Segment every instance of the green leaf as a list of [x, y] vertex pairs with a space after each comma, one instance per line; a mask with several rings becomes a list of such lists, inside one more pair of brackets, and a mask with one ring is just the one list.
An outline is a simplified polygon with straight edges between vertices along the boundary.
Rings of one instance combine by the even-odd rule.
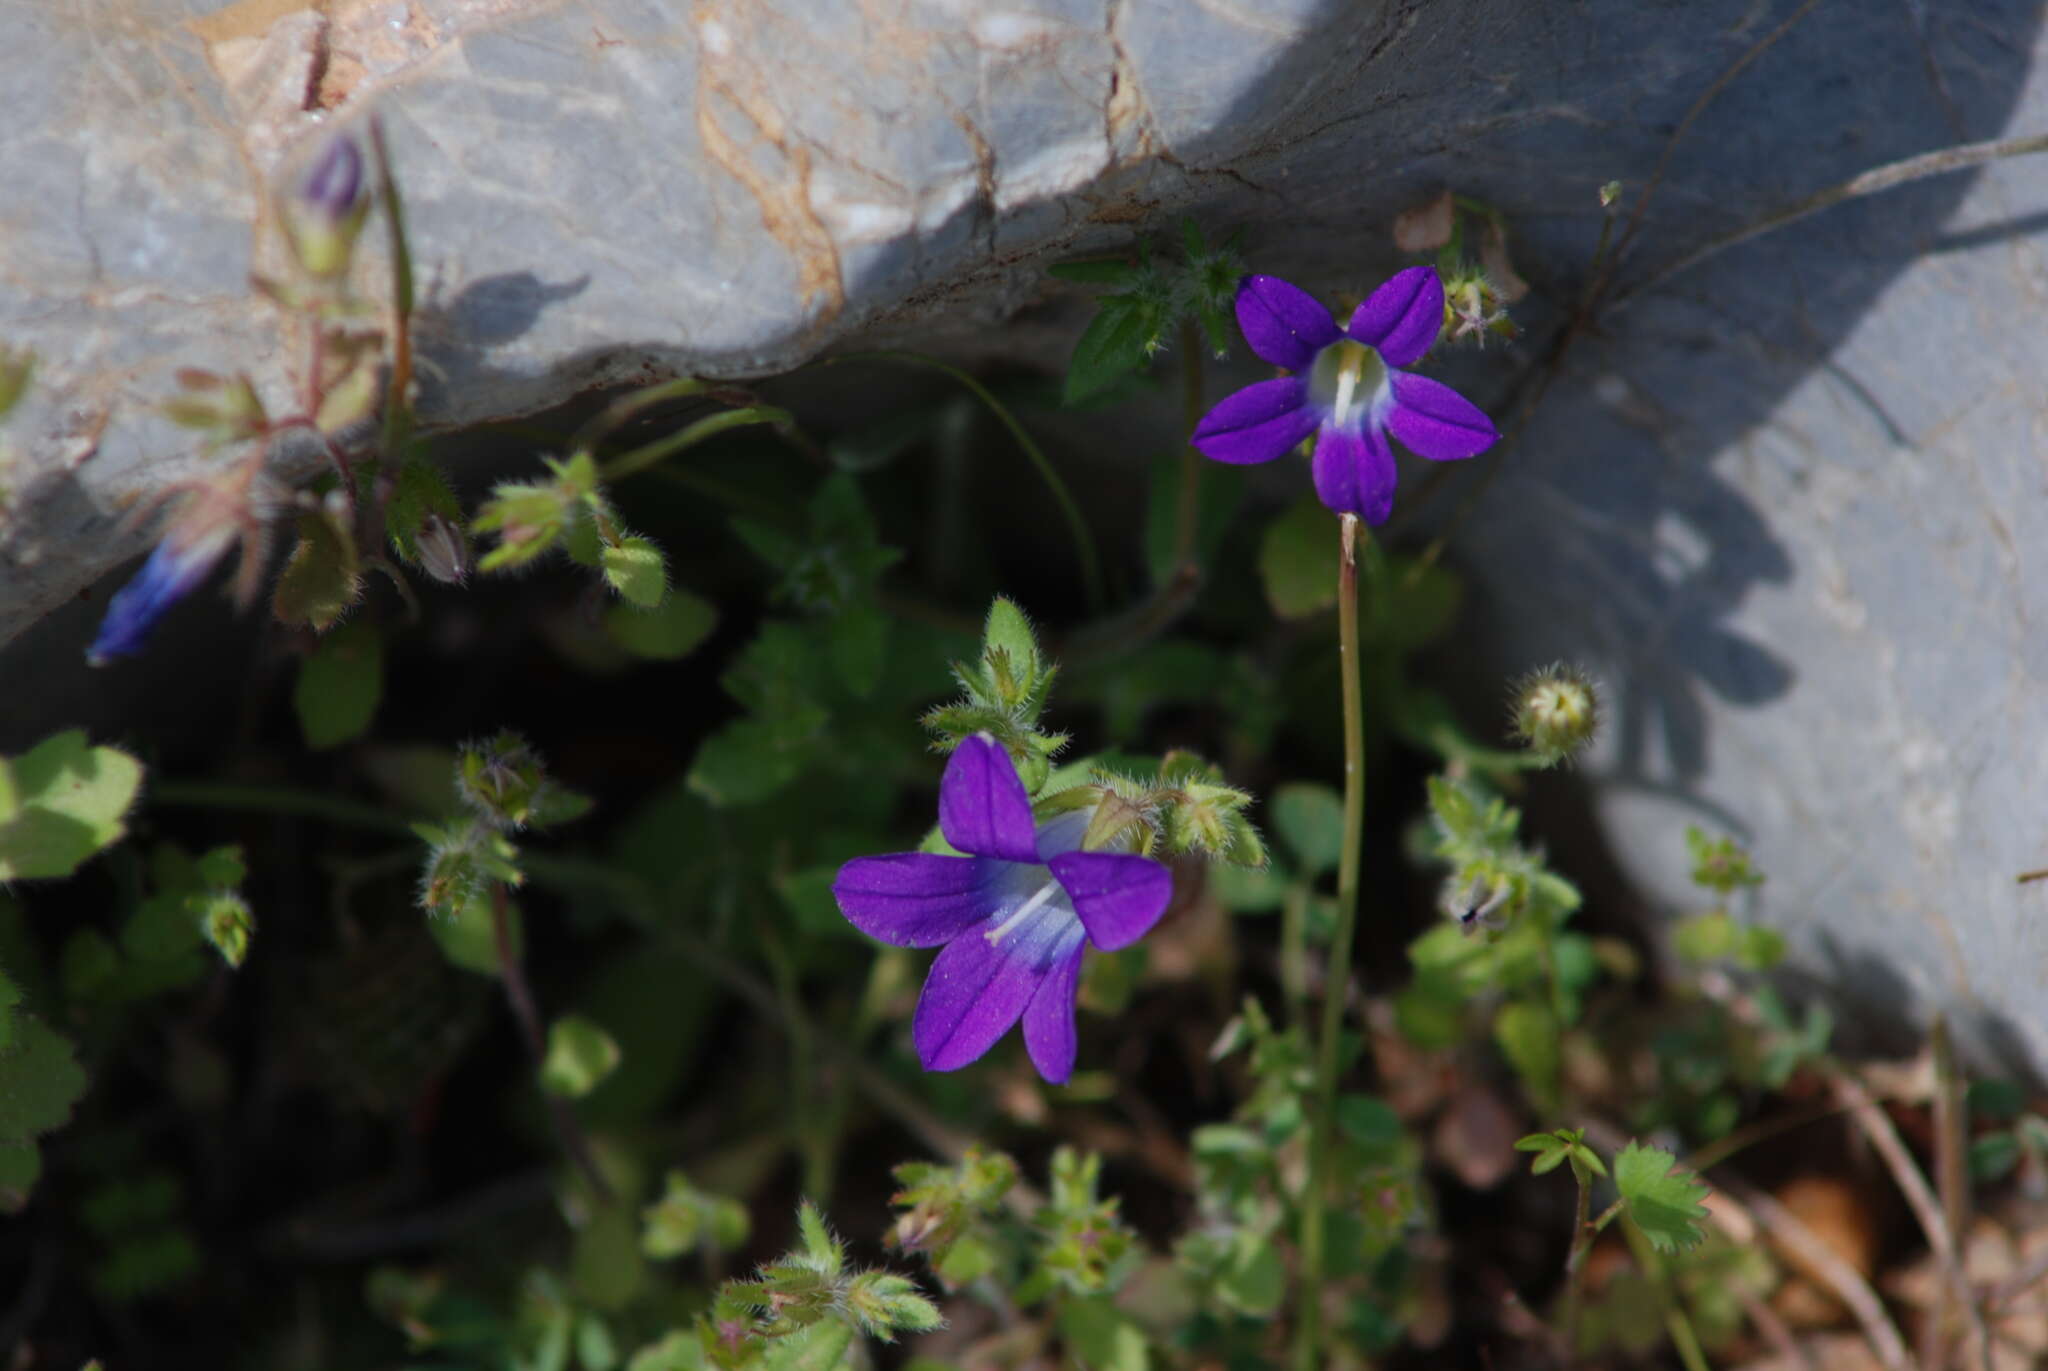
[[0, 1212], [15, 1213], [24, 1207], [41, 1173], [40, 1151], [32, 1141], [0, 1143]]
[[[427, 919], [427, 929], [451, 964], [484, 976], [497, 977], [502, 970], [497, 948], [493, 913], [488, 899], [461, 900], [447, 915]], [[523, 917], [517, 902], [507, 902], [508, 937], [514, 958], [523, 955]]]
[[1149, 1355], [1143, 1332], [1131, 1319], [1107, 1299], [1076, 1299], [1067, 1302], [1061, 1311], [1059, 1321], [1061, 1332], [1075, 1356], [1091, 1371], [1149, 1371]]
[[[1279, 1246], [1267, 1236], [1247, 1229], [1238, 1231], [1229, 1258], [1216, 1287], [1217, 1295], [1238, 1312], [1253, 1318], [1268, 1318], [1280, 1308], [1286, 1293], [1286, 1273]], [[1139, 1360], [1129, 1364], [1143, 1366], [1141, 1343]]]
[[620, 1051], [616, 1043], [601, 1026], [579, 1015], [571, 1014], [558, 1019], [550, 1028], [547, 1054], [540, 1071], [541, 1085], [553, 1094], [573, 1098], [588, 1094], [619, 1065]]
[[1062, 396], [1064, 405], [1073, 406], [1147, 365], [1157, 345], [1164, 318], [1156, 305], [1138, 294], [1114, 294], [1100, 299], [1098, 312], [1078, 342], [1069, 366]]
[[87, 1082], [70, 1041], [31, 1016], [15, 1015], [10, 1046], [0, 1054], [0, 1143], [23, 1143], [58, 1128], [68, 1121], [73, 1105], [83, 1095]]
[[593, 1207], [576, 1234], [570, 1262], [570, 1276], [581, 1299], [602, 1310], [619, 1310], [631, 1302], [646, 1284], [646, 1261], [640, 1250], [638, 1228], [632, 1208], [628, 1204], [618, 1203]]
[[1716, 911], [1682, 918], [1672, 929], [1672, 945], [1680, 956], [1690, 961], [1707, 962], [1729, 957], [1734, 949], [1738, 929], [1734, 921], [1726, 912]]
[[888, 619], [869, 603], [852, 601], [827, 620], [827, 631], [830, 659], [841, 683], [852, 696], [864, 699], [871, 695], [880, 681], [886, 662]]
[[1971, 1178], [1980, 1183], [1992, 1182], [2000, 1179], [2014, 1169], [2018, 1163], [2022, 1150], [2017, 1136], [2009, 1130], [1981, 1135], [1971, 1141], [1968, 1148], [1968, 1168]]
[[1304, 875], [1314, 877], [1338, 867], [1344, 846], [1344, 812], [1342, 798], [1329, 786], [1300, 782], [1283, 785], [1273, 792], [1271, 811], [1273, 827], [1301, 860]]
[[2012, 1081], [1994, 1078], [1974, 1081], [1969, 1084], [1966, 1094], [1966, 1105], [1971, 1116], [1994, 1122], [2008, 1122], [2017, 1117], [2025, 1108], [2027, 1097], [2024, 1087]]
[[717, 623], [717, 611], [710, 602], [686, 589], [671, 589], [657, 608], [643, 609], [629, 603], [609, 605], [604, 616], [605, 629], [618, 644], [637, 656], [657, 660], [678, 660], [691, 654], [710, 634]]
[[689, 788], [719, 808], [752, 804], [768, 798], [792, 782], [811, 761], [815, 750], [809, 738], [791, 742], [772, 726], [752, 718], [733, 721], [701, 744], [688, 776]]
[[710, 1363], [706, 1360], [701, 1341], [691, 1330], [676, 1330], [670, 1332], [657, 1342], [646, 1345], [637, 1350], [627, 1364], [626, 1371], [710, 1371]]
[[1284, 619], [1302, 618], [1330, 608], [1336, 603], [1338, 564], [1337, 524], [1334, 515], [1312, 496], [1297, 503], [1267, 526], [1261, 540], [1258, 564], [1265, 595], [1275, 614]]
[[1561, 1038], [1558, 1024], [1548, 1008], [1528, 1001], [1511, 1001], [1501, 1006], [1494, 1018], [1493, 1029], [1496, 1041], [1539, 1107], [1547, 1111], [1557, 1103], [1561, 1060]]
[[91, 747], [83, 731], [72, 730], [52, 736], [9, 764], [14, 796], [14, 819], [0, 825], [0, 881], [66, 877], [88, 858], [125, 835], [124, 818], [140, 786], [143, 771], [137, 760], [111, 747]]
[[[1169, 584], [1180, 569], [1176, 559], [1186, 454], [1183, 449], [1158, 452], [1150, 462], [1145, 525], [1145, 564], [1155, 587]], [[1196, 457], [1197, 501], [1193, 556], [1200, 565], [1213, 565], [1245, 490], [1244, 469]]]
[[299, 540], [276, 583], [272, 601], [273, 614], [283, 625], [311, 627], [320, 633], [332, 628], [356, 601], [360, 591], [360, 564], [352, 536], [333, 518], [324, 513], [306, 513], [297, 520]]
[[1692, 1248], [1706, 1237], [1697, 1222], [1709, 1213], [1701, 1202], [1710, 1190], [1694, 1173], [1678, 1168], [1673, 1154], [1632, 1141], [1614, 1159], [1613, 1176], [1629, 1217], [1662, 1254]]
[[643, 537], [627, 536], [615, 544], [604, 547], [601, 556], [604, 577], [626, 601], [643, 609], [652, 609], [660, 605], [666, 592], [666, 568], [662, 552], [654, 543]]
[[318, 750], [360, 738], [369, 728], [381, 698], [383, 686], [383, 658], [381, 634], [369, 619], [357, 619], [324, 636], [302, 663], [292, 699], [307, 746]]
[[1034, 679], [1042, 669], [1042, 661], [1035, 634], [1027, 616], [1012, 600], [999, 596], [992, 601], [985, 623], [983, 635], [984, 657], [1001, 652], [1013, 679], [1024, 683]]
[[811, 1269], [826, 1275], [836, 1275], [843, 1265], [843, 1247], [832, 1234], [821, 1211], [809, 1201], [804, 1201], [799, 1208], [798, 1216], [799, 1230], [805, 1262]]
[[430, 514], [437, 514], [458, 526], [462, 520], [460, 503], [440, 470], [430, 463], [415, 457], [409, 457], [399, 465], [391, 496], [386, 508], [386, 519], [392, 542], [403, 558], [410, 562], [418, 561], [417, 538], [421, 526]]
[[1137, 283], [1145, 275], [1145, 268], [1123, 256], [1116, 256], [1072, 261], [1052, 264], [1047, 268], [1048, 273], [1057, 279], [1080, 284], [1127, 286]]
[[1225, 909], [1242, 914], [1265, 913], [1280, 909], [1285, 901], [1289, 882], [1287, 873], [1270, 866], [1263, 869], [1251, 869], [1223, 864], [1212, 867], [1208, 874], [1208, 887]]
[[788, 1337], [771, 1342], [762, 1356], [763, 1371], [840, 1371], [854, 1338], [854, 1330], [842, 1322], [828, 1321]]

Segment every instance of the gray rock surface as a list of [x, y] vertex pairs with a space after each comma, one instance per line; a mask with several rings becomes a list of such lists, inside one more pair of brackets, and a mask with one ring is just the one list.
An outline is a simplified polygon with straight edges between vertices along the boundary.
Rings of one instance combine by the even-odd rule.
[[[761, 375], [872, 329], [960, 331], [1036, 297], [1047, 257], [1115, 242], [1182, 211], [1248, 228], [1258, 264], [1329, 292], [1363, 287], [1396, 262], [1384, 228], [1394, 213], [1446, 184], [1501, 206], [1518, 229], [1517, 261], [1544, 299], [1569, 299], [1598, 235], [1597, 185], [1616, 177], [1636, 187], [1673, 151], [1624, 280], [1787, 201], [1874, 165], [1956, 142], [2048, 129], [2039, 5], [2013, 0], [1820, 4], [1754, 58], [1673, 145], [1670, 135], [1704, 90], [1794, 13], [1789, 0], [1702, 3], [1338, 0], [376, 0], [246, 0], [224, 9], [190, 0], [0, 0], [0, 83], [14, 127], [1, 141], [0, 338], [43, 354], [42, 386], [13, 424], [0, 557], [0, 644], [142, 546], [113, 530], [121, 511], [190, 469], [189, 443], [149, 414], [179, 364], [250, 369], [281, 394], [276, 322], [244, 289], [264, 187], [329, 125], [380, 109], [408, 192], [423, 283], [424, 413], [444, 425], [540, 410], [596, 383], [676, 372]], [[1621, 863], [1653, 893], [1684, 903], [1684, 822], [1745, 833], [1771, 876], [1760, 911], [1792, 932], [1807, 966], [1900, 1018], [1946, 1006], [1982, 1053], [2048, 1071], [2048, 886], [2013, 881], [2048, 860], [2042, 789], [2048, 503], [2041, 463], [2044, 274], [2033, 235], [2048, 210], [2048, 158], [1933, 179], [1845, 206], [1734, 250], [1648, 295], [1574, 348], [1532, 427], [1458, 538], [1486, 598], [1489, 666], [1581, 656], [1610, 682], [1615, 726], [1589, 771]], [[1561, 311], [1530, 303], [1531, 336], [1510, 355], [1467, 358], [1454, 378], [1481, 399], [1541, 353]]]

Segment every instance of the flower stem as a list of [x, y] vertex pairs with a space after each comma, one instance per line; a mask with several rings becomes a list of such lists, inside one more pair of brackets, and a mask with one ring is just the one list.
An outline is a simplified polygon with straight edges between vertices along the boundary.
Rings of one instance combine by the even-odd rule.
[[781, 428], [794, 427], [794, 419], [787, 411], [769, 406], [756, 406], [711, 414], [675, 432], [626, 453], [604, 465], [599, 474], [603, 483], [614, 483], [655, 465], [672, 455], [731, 429], [758, 424], [769, 424]]
[[1650, 1278], [1661, 1308], [1667, 1332], [1686, 1371], [1711, 1371], [1693, 1325], [1672, 1285], [1669, 1269], [1632, 1218], [1624, 1210], [1620, 1219], [1624, 1235], [1638, 1265]]
[[[491, 886], [491, 914], [500, 978], [537, 1070], [547, 1056], [546, 1036], [537, 1006], [512, 937], [507, 889], [501, 881]], [[610, 1205], [614, 1196], [597, 1164], [586, 1135], [568, 1102], [542, 1087], [558, 1142], [583, 1174], [598, 1202]]]
[[1364, 804], [1365, 765], [1358, 632], [1357, 555], [1357, 516], [1340, 514], [1338, 600], [1341, 686], [1345, 744], [1344, 836], [1339, 865], [1335, 930], [1325, 982], [1307, 1184], [1303, 1202], [1299, 1303], [1294, 1349], [1296, 1371], [1318, 1371], [1323, 1366], [1321, 1314], [1325, 1214], [1332, 1159], [1340, 1043], [1358, 901]]
[[380, 119], [369, 120], [369, 137], [376, 174], [376, 192], [384, 211], [390, 257], [391, 285], [391, 358], [387, 376], [380, 448], [381, 456], [395, 460], [412, 427], [410, 389], [413, 371], [411, 321], [415, 300], [415, 286], [402, 203], [393, 172]]
[[1585, 1260], [1594, 1232], [1590, 1221], [1591, 1179], [1574, 1164], [1572, 1170], [1578, 1186], [1573, 1234], [1567, 1257], [1565, 1300], [1562, 1321], [1562, 1340], [1565, 1365], [1570, 1366], [1576, 1361], [1579, 1324], [1582, 1306]]
[[845, 354], [825, 360], [825, 364], [856, 361], [885, 362], [924, 367], [945, 374], [973, 393], [1002, 424], [1039, 473], [1059, 507], [1073, 539], [1090, 613], [1100, 613], [1106, 603], [1101, 565], [1097, 551], [1079, 507], [1065, 483], [1041, 449], [1009, 409], [970, 374], [947, 363], [920, 353], [904, 351], [876, 351]]

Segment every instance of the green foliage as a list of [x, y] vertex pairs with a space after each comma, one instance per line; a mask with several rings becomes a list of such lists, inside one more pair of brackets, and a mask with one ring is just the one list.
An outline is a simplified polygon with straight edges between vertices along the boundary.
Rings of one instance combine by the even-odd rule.
[[963, 693], [961, 700], [926, 713], [923, 723], [941, 750], [950, 751], [967, 737], [984, 732], [1003, 745], [1017, 765], [1028, 792], [1035, 795], [1044, 788], [1051, 772], [1050, 759], [1066, 744], [1067, 734], [1045, 734], [1037, 728], [1059, 668], [1044, 659], [1028, 619], [1016, 604], [998, 596], [991, 605], [984, 628], [982, 651], [978, 664], [954, 663], [953, 674]]
[[746, 1208], [736, 1200], [699, 1190], [681, 1170], [668, 1172], [662, 1198], [642, 1211], [641, 1249], [647, 1257], [659, 1260], [681, 1256], [697, 1250], [734, 1250], [745, 1244], [751, 1227]]
[[292, 701], [308, 746], [319, 750], [359, 739], [369, 729], [383, 691], [383, 640], [374, 623], [360, 618], [325, 635], [302, 663]]
[[1271, 803], [1275, 831], [1285, 840], [1301, 863], [1304, 874], [1313, 878], [1335, 869], [1341, 859], [1344, 827], [1342, 798], [1330, 787], [1306, 783], [1291, 783], [1275, 789]]
[[1238, 242], [1234, 237], [1213, 248], [1192, 220], [1183, 223], [1179, 256], [1168, 257], [1163, 248], [1143, 239], [1136, 244], [1134, 258], [1098, 259], [1058, 264], [1050, 269], [1053, 276], [1075, 283], [1108, 286], [1112, 292], [1099, 298], [1098, 311], [1079, 341], [1067, 372], [1063, 399], [1068, 406], [1082, 405], [1143, 370], [1184, 318], [1198, 323], [1211, 351], [1220, 357], [1228, 346], [1230, 332], [1227, 323], [1237, 283], [1244, 273]]
[[1643, 1232], [1657, 1252], [1668, 1253], [1692, 1248], [1706, 1237], [1697, 1222], [1709, 1213], [1701, 1202], [1709, 1192], [1696, 1174], [1679, 1167], [1673, 1154], [1632, 1141], [1614, 1158], [1613, 1177], [1627, 1216]]
[[1604, 1177], [1608, 1174], [1606, 1164], [1583, 1142], [1584, 1130], [1559, 1129], [1549, 1133], [1528, 1135], [1516, 1141], [1514, 1150], [1537, 1153], [1531, 1164], [1532, 1175], [1543, 1175], [1567, 1162], [1581, 1185], [1590, 1185], [1593, 1177]]
[[672, 588], [655, 609], [642, 609], [628, 602], [607, 607], [604, 623], [611, 638], [635, 656], [654, 660], [673, 661], [689, 656], [710, 635], [719, 617], [712, 603], [685, 589]]
[[618, 1067], [621, 1057], [619, 1046], [600, 1026], [578, 1015], [571, 1014], [558, 1019], [550, 1026], [546, 1055], [539, 1070], [543, 1088], [554, 1094], [570, 1098], [578, 1098], [589, 1094]]
[[1268, 525], [1261, 539], [1258, 566], [1266, 598], [1274, 613], [1283, 619], [1303, 618], [1332, 608], [1336, 602], [1338, 555], [1337, 524], [1329, 510], [1313, 497], [1303, 497]]
[[134, 758], [112, 747], [92, 747], [83, 730], [55, 734], [16, 759], [0, 758], [0, 882], [67, 877], [89, 858], [118, 841], [125, 833], [125, 817], [140, 788], [143, 768]]
[[604, 547], [601, 556], [603, 573], [606, 580], [628, 603], [644, 610], [653, 610], [661, 604], [667, 590], [666, 564], [660, 549], [644, 537], [628, 535]]
[[353, 534], [348, 526], [345, 507], [324, 507], [298, 516], [298, 540], [273, 590], [272, 613], [281, 624], [308, 628], [323, 633], [337, 625], [361, 594], [361, 563]]

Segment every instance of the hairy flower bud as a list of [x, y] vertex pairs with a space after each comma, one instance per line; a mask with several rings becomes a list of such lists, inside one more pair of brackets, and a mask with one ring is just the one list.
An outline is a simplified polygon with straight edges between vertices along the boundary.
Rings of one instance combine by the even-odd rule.
[[1589, 675], [1575, 666], [1558, 663], [1524, 677], [1516, 686], [1513, 698], [1513, 731], [1530, 749], [1551, 764], [1571, 758], [1592, 740], [1599, 725], [1599, 707], [1596, 689]]
[[339, 276], [347, 270], [358, 233], [369, 208], [362, 153], [353, 138], [345, 134], [333, 137], [285, 205], [284, 224], [295, 257], [308, 274], [323, 279]]

